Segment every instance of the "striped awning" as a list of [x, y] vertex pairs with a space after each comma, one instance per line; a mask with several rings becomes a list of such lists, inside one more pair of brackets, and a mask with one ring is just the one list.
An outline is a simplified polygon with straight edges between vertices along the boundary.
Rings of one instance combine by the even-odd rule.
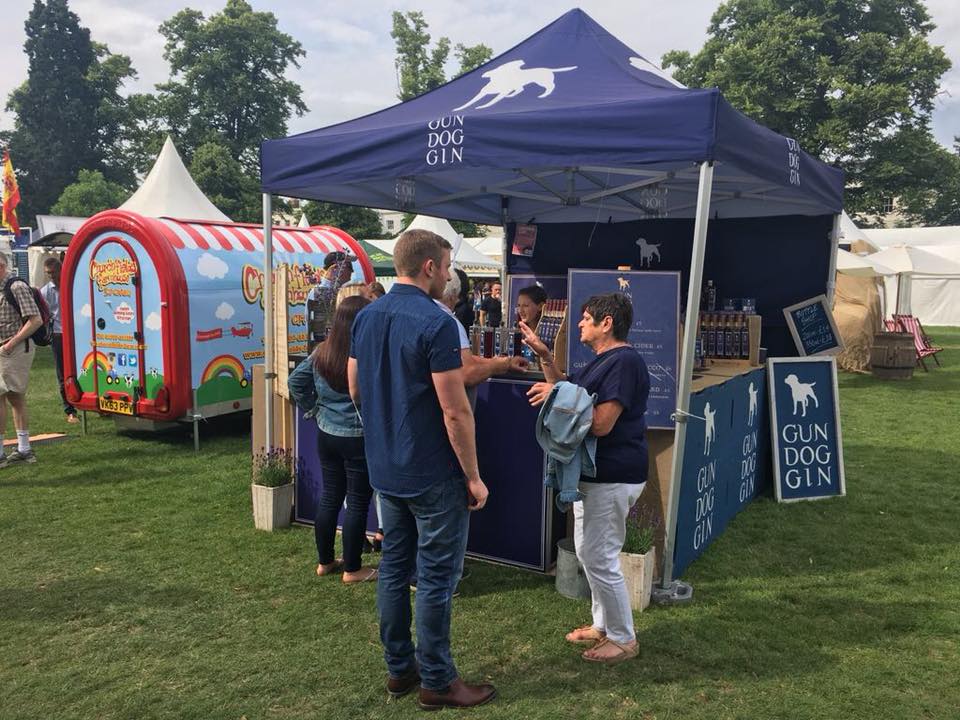
[[[162, 217], [158, 218], [164, 230], [164, 236], [175, 249], [195, 249], [217, 251], [240, 251], [263, 252], [263, 226], [248, 224], [189, 221]], [[275, 251], [283, 251], [291, 253], [315, 253], [323, 255], [333, 251], [343, 251], [356, 255], [358, 247], [355, 240], [342, 230], [327, 226], [316, 226], [307, 228], [285, 227], [274, 227], [272, 233]]]

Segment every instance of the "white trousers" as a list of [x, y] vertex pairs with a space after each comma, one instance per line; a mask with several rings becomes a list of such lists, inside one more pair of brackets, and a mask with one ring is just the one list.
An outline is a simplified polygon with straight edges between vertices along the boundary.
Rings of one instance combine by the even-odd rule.
[[609, 639], [622, 644], [629, 643], [635, 639], [632, 612], [619, 558], [625, 538], [627, 514], [640, 496], [645, 484], [607, 483], [595, 483], [581, 482], [579, 488], [585, 499], [574, 503], [574, 538], [577, 557], [582, 565], [591, 590], [593, 627], [606, 632]]

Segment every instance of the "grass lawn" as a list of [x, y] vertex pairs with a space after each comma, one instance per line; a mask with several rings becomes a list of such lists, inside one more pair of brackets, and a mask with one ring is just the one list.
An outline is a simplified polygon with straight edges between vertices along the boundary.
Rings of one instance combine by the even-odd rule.
[[[467, 679], [491, 678], [501, 693], [492, 705], [468, 713], [475, 718], [803, 719], [960, 718], [960, 482], [960, 330], [930, 329], [946, 348], [943, 367], [905, 382], [879, 382], [868, 376], [840, 376], [848, 497], [783, 506], [763, 497], [742, 513], [685, 577], [696, 589], [692, 605], [653, 609], [636, 617], [642, 659], [608, 669], [583, 663], [562, 633], [588, 619], [588, 604], [556, 595], [550, 578], [476, 562], [455, 607], [453, 637], [459, 668]], [[69, 440], [36, 447], [39, 463], [0, 471], [0, 720], [51, 718], [397, 718], [421, 716], [412, 697], [387, 704], [372, 585], [351, 586], [314, 576], [313, 532], [305, 528], [272, 534], [253, 531], [249, 493], [248, 427], [233, 420], [206, 427], [202, 453], [195, 455], [188, 432], [154, 438], [118, 435], [111, 422], [91, 416], [88, 436], [61, 421], [50, 352], [42, 350], [34, 367], [30, 400], [33, 433], [67, 430]]]

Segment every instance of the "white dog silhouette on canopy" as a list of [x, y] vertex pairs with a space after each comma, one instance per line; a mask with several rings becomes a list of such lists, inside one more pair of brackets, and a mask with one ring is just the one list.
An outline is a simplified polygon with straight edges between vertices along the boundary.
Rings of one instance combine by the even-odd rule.
[[752, 426], [756, 418], [758, 409], [758, 389], [755, 387], [753, 382], [750, 381], [748, 389], [749, 402], [748, 417], [748, 425]]
[[577, 66], [557, 68], [523, 68], [524, 60], [516, 60], [505, 63], [482, 74], [488, 81], [473, 98], [453, 111], [458, 112], [467, 108], [487, 96], [494, 95], [492, 99], [481, 105], [477, 105], [475, 109], [483, 109], [491, 106], [506, 98], [514, 97], [522, 93], [527, 85], [533, 84], [543, 88], [543, 92], [537, 97], [542, 98], [549, 96], [555, 89], [554, 73], [573, 71]]
[[784, 381], [790, 388], [793, 402], [793, 414], [797, 415], [798, 409], [802, 409], [801, 417], [805, 417], [810, 398], [813, 400], [815, 407], [819, 408], [819, 403], [813, 388], [816, 384], [815, 382], [807, 383], [801, 383], [795, 374], [788, 374]]
[[645, 238], [640, 237], [636, 242], [636, 244], [640, 249], [640, 267], [643, 267], [645, 262], [648, 269], [650, 268], [654, 255], [658, 263], [661, 261], [659, 250], [660, 244], [650, 244], [646, 242]]

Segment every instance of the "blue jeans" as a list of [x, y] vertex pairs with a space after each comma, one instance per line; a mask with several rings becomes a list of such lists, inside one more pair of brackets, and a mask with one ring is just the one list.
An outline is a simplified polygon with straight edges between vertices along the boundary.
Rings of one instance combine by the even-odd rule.
[[[466, 484], [462, 478], [452, 478], [433, 485], [418, 496], [407, 498], [381, 494], [384, 536], [378, 583], [377, 601], [380, 614], [380, 632], [388, 671], [391, 677], [402, 677], [418, 663], [423, 687], [430, 690], [444, 690], [459, 677], [450, 652], [450, 625], [453, 593], [461, 574], [467, 541], [468, 515]], [[416, 603], [417, 646], [412, 641], [409, 579], [415, 568], [418, 576]]]
[[315, 517], [315, 538], [320, 565], [334, 562], [334, 545], [339, 513], [346, 497], [346, 509], [343, 520], [342, 533], [344, 571], [355, 572], [361, 568], [363, 547], [369, 506], [373, 491], [370, 486], [362, 436], [336, 436], [318, 430], [318, 453], [322, 476], [322, 489], [317, 505]]

